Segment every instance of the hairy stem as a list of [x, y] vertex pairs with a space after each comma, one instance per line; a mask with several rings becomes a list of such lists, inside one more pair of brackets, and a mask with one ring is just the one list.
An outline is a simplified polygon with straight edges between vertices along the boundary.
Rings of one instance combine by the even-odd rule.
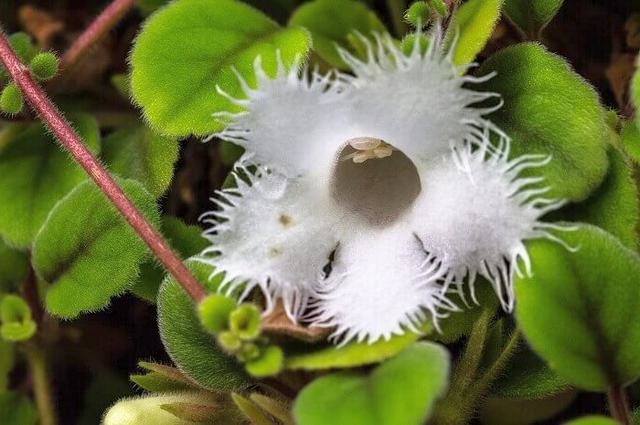
[[621, 385], [614, 385], [608, 390], [609, 409], [613, 418], [623, 425], [631, 425], [631, 415], [625, 390]]
[[0, 59], [16, 84], [18, 85], [27, 101], [43, 122], [61, 144], [84, 169], [132, 227], [145, 242], [157, 258], [194, 300], [199, 301], [205, 296], [204, 290], [163, 238], [144, 217], [128, 198], [102, 165], [90, 152], [73, 129], [35, 81], [27, 67], [21, 63], [7, 41], [4, 31], [0, 27]]
[[49, 378], [47, 361], [43, 349], [34, 343], [29, 343], [26, 347], [26, 356], [33, 383], [33, 389], [36, 405], [39, 415], [39, 423], [42, 425], [57, 425], [57, 420], [56, 413], [51, 390], [51, 384]]
[[113, 0], [96, 18], [72, 44], [64, 54], [61, 61], [61, 69], [67, 69], [73, 67], [89, 48], [93, 45], [117, 24], [135, 4], [135, 0]]

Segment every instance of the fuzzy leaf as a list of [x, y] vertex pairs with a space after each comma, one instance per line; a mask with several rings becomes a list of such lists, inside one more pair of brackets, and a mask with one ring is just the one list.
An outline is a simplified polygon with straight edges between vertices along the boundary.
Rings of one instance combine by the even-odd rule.
[[148, 191], [157, 198], [163, 195], [167, 189], [173, 177], [174, 165], [178, 158], [179, 146], [176, 140], [159, 136], [144, 126], [137, 126], [121, 128], [112, 133], [103, 140], [102, 156], [111, 171], [122, 177], [134, 179], [142, 182]]
[[38, 421], [38, 416], [32, 402], [27, 398], [15, 392], [7, 392], [0, 395], [0, 424], [5, 425], [35, 425]]
[[10, 248], [0, 239], [0, 292], [12, 292], [16, 291], [26, 278], [29, 266], [28, 261], [27, 254]]
[[602, 182], [607, 170], [606, 148], [608, 141], [608, 131], [604, 118], [604, 113], [595, 90], [573, 71], [564, 59], [550, 53], [538, 44], [524, 43], [503, 49], [485, 62], [479, 71], [479, 76], [497, 72], [497, 76], [482, 86], [484, 90], [500, 93], [504, 100], [504, 106], [488, 117], [512, 138], [512, 157], [534, 153], [552, 156], [551, 163], [528, 171], [532, 174], [545, 177], [545, 183], [552, 187], [547, 196], [574, 201], [583, 201]]
[[[202, 231], [198, 226], [188, 225], [175, 217], [165, 216], [162, 219], [161, 229], [164, 236], [173, 248], [184, 258], [188, 258], [201, 252], [208, 244], [207, 240], [201, 236]], [[159, 288], [165, 276], [165, 272], [155, 259], [150, 259], [141, 265], [140, 273], [132, 290], [134, 294], [151, 303], [155, 303], [156, 301]]]
[[197, 385], [177, 369], [173, 367], [154, 363], [144, 362], [140, 361], [138, 365], [148, 373], [129, 376], [130, 380], [145, 390], [152, 392], [167, 392], [198, 389]]
[[640, 129], [635, 121], [630, 121], [625, 123], [621, 132], [620, 139], [622, 145], [625, 151], [633, 161], [636, 164], [640, 164]]
[[[63, 318], [73, 318], [84, 312], [98, 310], [108, 305], [111, 298], [129, 289], [138, 273], [140, 263], [148, 256], [147, 246], [129, 226], [93, 182], [85, 182], [78, 186], [53, 209], [34, 243], [33, 256], [33, 265], [39, 277], [49, 284], [46, 296], [46, 307], [52, 313]], [[131, 180], [120, 180], [121, 185], [132, 201], [154, 225], [158, 225], [159, 219], [154, 198], [138, 182]]]
[[500, 12], [503, 0], [470, 0], [459, 7], [453, 18], [451, 29], [447, 36], [447, 40], [457, 40], [454, 47], [453, 64], [464, 65], [473, 62], [476, 57], [483, 49], [489, 40], [500, 17]]
[[542, 30], [545, 28], [557, 13], [562, 5], [564, 0], [504, 0], [504, 12], [508, 17], [522, 32], [526, 36], [532, 39], [537, 38]]
[[533, 268], [533, 277], [521, 277], [516, 279], [516, 317], [521, 328], [532, 347], [558, 374], [576, 387], [593, 391], [604, 391], [612, 385], [625, 385], [640, 377], [640, 323], [635, 318], [640, 304], [640, 286], [637, 281], [640, 271], [640, 256], [624, 246], [614, 237], [603, 230], [591, 225], [582, 225], [578, 231], [564, 232], [560, 235], [567, 244], [580, 249], [573, 253], [556, 243], [545, 240], [531, 242], [528, 246]]
[[[58, 144], [44, 129], [39, 123], [28, 126], [14, 137], [9, 144], [0, 154], [0, 206], [0, 234], [11, 246], [28, 247], [54, 205], [79, 183], [88, 178], [85, 172], [69, 158], [68, 154], [61, 149]], [[98, 153], [100, 144], [97, 122], [88, 115], [78, 115], [74, 121], [76, 129], [89, 148], [94, 154]]]
[[443, 347], [432, 343], [421, 342], [411, 346], [392, 359], [379, 366], [367, 377], [349, 373], [333, 374], [317, 379], [302, 390], [295, 402], [293, 412], [298, 425], [393, 425], [397, 424], [410, 425], [421, 425], [429, 415], [434, 402], [440, 397], [447, 387], [449, 368], [449, 354]]
[[305, 30], [298, 28], [282, 28], [260, 12], [238, 1], [232, 0], [182, 0], [170, 4], [151, 17], [138, 37], [131, 56], [132, 70], [132, 91], [134, 99], [143, 109], [146, 118], [159, 133], [170, 136], [207, 135], [219, 130], [223, 126], [211, 116], [217, 111], [238, 110], [225, 98], [216, 92], [217, 85], [233, 96], [242, 96], [240, 85], [232, 69], [237, 69], [251, 85], [255, 82], [253, 64], [256, 57], [261, 55], [263, 67], [269, 75], [274, 75], [276, 68], [276, 50], [280, 51], [285, 64], [291, 64], [297, 55], [305, 56], [309, 46], [309, 38]]
[[355, 53], [351, 42], [352, 36], [357, 32], [366, 37], [370, 37], [373, 32], [381, 33], [385, 31], [385, 27], [373, 11], [360, 2], [352, 0], [316, 0], [302, 5], [294, 12], [289, 21], [291, 26], [302, 26], [309, 30], [312, 36], [314, 51], [325, 61], [332, 66], [341, 69], [348, 69], [348, 65], [343, 61], [338, 52], [337, 46]]
[[[167, 277], [163, 283], [158, 296], [158, 318], [161, 337], [168, 353], [180, 370], [203, 387], [216, 391], [226, 391], [246, 387], [250, 382], [241, 365], [221, 351], [217, 346], [215, 341], [202, 327], [196, 312], [194, 303], [172, 277]], [[212, 270], [210, 266], [191, 260], [188, 265], [198, 280], [203, 283], [209, 292], [215, 292], [220, 280], [209, 280]]]
[[[353, 342], [341, 347], [330, 346], [319, 349], [315, 348], [309, 351], [294, 354], [286, 357], [285, 364], [285, 369], [297, 370], [301, 369], [306, 370], [326, 370], [330, 369], [355, 367], [380, 362], [386, 359], [394, 356], [418, 340], [419, 336], [412, 332], [407, 332], [402, 335], [396, 336], [387, 341], [380, 340], [372, 344], [365, 342]], [[432, 330], [430, 326], [424, 333], [430, 333]]]
[[521, 344], [514, 355], [509, 361], [503, 372], [493, 386], [493, 392], [492, 396], [505, 399], [540, 399], [554, 395], [568, 388], [568, 385], [565, 380], [561, 378], [525, 344]]
[[639, 196], [631, 165], [625, 157], [613, 146], [609, 152], [609, 159], [610, 165], [608, 173], [605, 179], [598, 189], [584, 202], [572, 206], [568, 212], [568, 216], [571, 221], [581, 221], [596, 225], [606, 230], [615, 236], [628, 247], [632, 249], [638, 249], [638, 230], [640, 214]]

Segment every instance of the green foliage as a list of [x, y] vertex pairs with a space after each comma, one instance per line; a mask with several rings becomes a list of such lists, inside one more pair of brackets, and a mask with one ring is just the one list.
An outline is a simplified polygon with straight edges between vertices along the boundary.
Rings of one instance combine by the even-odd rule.
[[581, 418], [568, 422], [564, 425], [618, 425], [618, 422], [608, 417], [602, 416], [586, 416]]
[[[193, 225], [187, 225], [179, 219], [169, 216], [162, 217], [161, 230], [163, 235], [173, 248], [184, 258], [188, 258], [201, 252], [208, 244], [207, 240], [202, 237], [200, 228]], [[155, 259], [150, 259], [141, 265], [138, 278], [131, 291], [141, 298], [151, 303], [155, 303], [159, 288], [165, 275], [165, 271], [158, 263]]]
[[[402, 335], [394, 336], [388, 340], [380, 340], [371, 344], [367, 342], [352, 342], [340, 347], [331, 346], [319, 348], [311, 347], [297, 353], [287, 355], [285, 367], [292, 370], [323, 370], [354, 367], [380, 362], [394, 356], [415, 342], [420, 336], [412, 332], [407, 332]], [[427, 328], [423, 329], [425, 334], [429, 334], [432, 330], [430, 321]]]
[[155, 11], [161, 7], [168, 3], [169, 0], [137, 0], [137, 5], [140, 10], [145, 14], [149, 14]]
[[181, 391], [197, 389], [197, 385], [184, 375], [177, 369], [172, 367], [154, 363], [144, 362], [139, 362], [139, 366], [147, 372], [143, 374], [131, 375], [130, 380], [146, 391], [155, 392], [166, 392]]
[[272, 376], [278, 374], [283, 369], [284, 361], [284, 354], [281, 348], [274, 345], [272, 345], [267, 347], [259, 356], [258, 358], [246, 364], [246, 370], [250, 375], [258, 378]]
[[573, 221], [581, 221], [596, 225], [606, 230], [615, 236], [628, 247], [632, 249], [638, 249], [638, 230], [640, 215], [639, 196], [638, 191], [631, 167], [627, 160], [616, 148], [612, 147], [609, 152], [609, 160], [610, 166], [607, 176], [601, 185], [587, 200], [572, 207], [568, 213], [569, 218]]
[[521, 344], [493, 386], [493, 396], [505, 399], [518, 399], [522, 400], [533, 399], [540, 399], [554, 395], [567, 389], [568, 385], [565, 380], [561, 378], [541, 359], [525, 344]]
[[[108, 305], [111, 298], [129, 289], [138, 273], [140, 264], [148, 255], [146, 245], [120, 215], [93, 182], [88, 181], [81, 184], [55, 206], [36, 238], [33, 250], [33, 265], [39, 277], [48, 283], [46, 305], [49, 312], [60, 317], [69, 319], [87, 311], [95, 311]], [[120, 180], [121, 186], [133, 202], [153, 225], [159, 225], [159, 218], [154, 199], [138, 182], [131, 180]]]
[[634, 252], [625, 247], [614, 237], [595, 226], [584, 225], [578, 230], [559, 234], [568, 245], [579, 248], [574, 254], [556, 243], [544, 240], [532, 242], [528, 246], [533, 266], [533, 277], [521, 277], [516, 279], [516, 318], [527, 339], [537, 353], [559, 374], [576, 387], [594, 391], [604, 391], [613, 385], [625, 385], [640, 377], [640, 324], [635, 319], [640, 298], [640, 287], [637, 283], [637, 278], [640, 274], [640, 257]]
[[607, 171], [607, 159], [606, 154], [608, 131], [604, 118], [604, 113], [595, 90], [579, 77], [562, 58], [550, 53], [541, 46], [533, 43], [524, 43], [503, 49], [485, 62], [479, 70], [479, 76], [497, 72], [497, 76], [482, 86], [484, 90], [500, 93], [504, 101], [504, 106], [488, 117], [512, 138], [512, 156], [536, 153], [552, 156], [551, 162], [543, 167], [528, 170], [531, 174], [545, 177], [545, 182], [551, 189], [547, 196], [574, 201], [585, 200], [591, 192], [599, 186]]
[[630, 121], [625, 123], [622, 129], [620, 136], [620, 141], [624, 150], [630, 157], [636, 165], [640, 164], [640, 129], [635, 121]]
[[[61, 150], [56, 141], [38, 124], [31, 124], [15, 134], [0, 156], [0, 195], [0, 234], [10, 246], [28, 247], [54, 205], [79, 183], [87, 178], [83, 169], [68, 158], [68, 154]], [[98, 126], [95, 120], [87, 115], [77, 115], [74, 121], [76, 129], [89, 148], [94, 154], [99, 152], [100, 147]]]
[[45, 81], [51, 79], [58, 73], [59, 64], [58, 59], [54, 53], [50, 52], [42, 52], [44, 53], [39, 53], [31, 59], [30, 66], [31, 70], [37, 79]]
[[4, 340], [12, 342], [21, 342], [29, 339], [37, 332], [37, 325], [32, 319], [32, 315], [30, 307], [21, 297], [14, 295], [4, 295], [0, 301], [0, 320], [3, 324], [0, 328], [0, 335]]
[[8, 342], [0, 339], [0, 395], [4, 393], [8, 390], [9, 380], [10, 376], [9, 375], [12, 370], [14, 366], [15, 360], [15, 355], [14, 344]]
[[27, 254], [13, 249], [9, 247], [0, 239], [0, 293], [16, 291], [21, 283], [26, 279], [29, 267]]
[[15, 392], [7, 392], [0, 395], [0, 423], [4, 425], [36, 425], [38, 421], [38, 416], [35, 408], [29, 399]]
[[242, 96], [240, 84], [233, 71], [233, 67], [251, 84], [255, 84], [254, 59], [260, 55], [265, 72], [274, 76], [276, 68], [276, 50], [280, 51], [285, 64], [291, 64], [296, 56], [304, 56], [310, 46], [307, 32], [300, 28], [282, 28], [260, 12], [238, 1], [232, 0], [218, 0], [214, 8], [209, 0], [184, 0], [172, 3], [151, 17], [138, 37], [131, 56], [132, 70], [131, 86], [134, 99], [143, 109], [146, 118], [159, 133], [171, 136], [207, 135], [221, 129], [222, 125], [211, 116], [217, 111], [237, 111], [238, 107], [216, 92], [217, 85], [233, 96]]
[[143, 183], [148, 191], [157, 198], [163, 195], [167, 189], [173, 177], [174, 165], [178, 158], [179, 146], [176, 140], [159, 136], [143, 125], [120, 128], [106, 137], [103, 141], [102, 156], [110, 170], [122, 177], [134, 179]]
[[526, 37], [533, 39], [538, 38], [541, 32], [549, 23], [557, 13], [562, 5], [564, 0], [504, 0], [504, 12], [508, 17]]
[[370, 37], [373, 32], [384, 32], [385, 28], [375, 13], [360, 2], [352, 0], [315, 0], [300, 6], [290, 18], [289, 25], [304, 27], [310, 31], [313, 41], [313, 49], [322, 59], [332, 66], [341, 69], [348, 69], [347, 65], [340, 56], [336, 46], [357, 53], [354, 49], [354, 43], [360, 41], [353, 37], [356, 32], [366, 37]]
[[421, 425], [429, 415], [434, 402], [440, 397], [447, 387], [449, 364], [449, 355], [443, 347], [432, 343], [420, 342], [411, 346], [392, 359], [379, 366], [367, 377], [349, 373], [334, 374], [319, 378], [303, 389], [296, 400], [293, 411], [298, 425], [323, 425], [327, 424], [342, 425]]
[[24, 106], [24, 99], [22, 94], [20, 90], [15, 83], [10, 83], [6, 86], [5, 86], [0, 95], [0, 110], [5, 113], [12, 115], [13, 114], [17, 114], [21, 112]]
[[[171, 276], [164, 281], [158, 296], [158, 319], [161, 336], [166, 349], [172, 359], [182, 372], [204, 387], [216, 391], [239, 389], [247, 386], [250, 382], [242, 367], [219, 349], [211, 336], [203, 330], [193, 302]], [[188, 265], [198, 280], [203, 283], [209, 292], [216, 292], [220, 279], [210, 280], [212, 270], [210, 266], [191, 260]]]
[[453, 64], [464, 65], [471, 63], [482, 50], [489, 40], [500, 17], [500, 12], [503, 0], [470, 0], [460, 6], [454, 15], [447, 38], [451, 42], [455, 41], [454, 47]]
[[236, 306], [237, 305], [236, 301], [221, 294], [211, 294], [198, 304], [198, 314], [203, 327], [208, 331], [214, 333], [219, 333], [229, 328], [229, 316]]

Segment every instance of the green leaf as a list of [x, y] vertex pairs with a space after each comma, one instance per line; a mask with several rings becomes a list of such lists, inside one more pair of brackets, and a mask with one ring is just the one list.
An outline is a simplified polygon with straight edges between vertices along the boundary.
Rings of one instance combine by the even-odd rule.
[[562, 5], [564, 0], [505, 0], [504, 11], [507, 16], [526, 37], [533, 39], [538, 38], [541, 32], [549, 23], [557, 13]]
[[471, 63], [483, 49], [489, 40], [500, 17], [500, 12], [503, 0], [470, 0], [459, 7], [452, 19], [453, 19], [450, 29], [447, 35], [447, 39], [451, 41], [456, 40], [454, 47], [453, 64], [464, 65]]
[[[202, 231], [198, 226], [188, 225], [175, 217], [167, 216], [163, 216], [161, 227], [162, 233], [173, 248], [184, 258], [188, 258], [201, 252], [208, 244], [207, 240], [202, 237]], [[151, 259], [141, 265], [139, 276], [132, 290], [134, 294], [151, 303], [155, 303], [160, 285], [165, 276], [165, 270], [153, 259]]]
[[[11, 246], [28, 247], [54, 205], [79, 183], [87, 178], [85, 172], [69, 158], [68, 154], [61, 149], [58, 144], [44, 129], [39, 123], [28, 126], [13, 139], [0, 154], [0, 206], [0, 234]], [[96, 121], [88, 115], [78, 115], [74, 121], [76, 129], [91, 151], [95, 154], [99, 152], [99, 130]]]
[[533, 277], [520, 277], [516, 279], [516, 317], [521, 328], [532, 347], [558, 374], [577, 387], [593, 391], [604, 391], [613, 385], [626, 385], [640, 377], [640, 322], [635, 320], [640, 303], [640, 286], [637, 279], [640, 274], [640, 256], [624, 246], [614, 237], [603, 230], [591, 225], [582, 225], [578, 231], [564, 232], [558, 235], [570, 246], [580, 248], [574, 254], [555, 242], [544, 240], [534, 241], [528, 245], [533, 268]]
[[622, 129], [620, 137], [620, 141], [626, 153], [628, 154], [635, 164], [640, 164], [640, 129], [635, 121], [629, 121], [624, 124]]
[[7, 392], [0, 395], [0, 424], [5, 425], [35, 425], [38, 421], [38, 416], [32, 402], [27, 398], [15, 392]]
[[179, 146], [176, 140], [159, 136], [144, 126], [140, 125], [121, 128], [112, 133], [103, 140], [102, 157], [111, 171], [122, 177], [134, 179], [142, 182], [148, 191], [157, 198], [163, 195], [167, 189], [173, 177], [174, 165], [178, 158]]
[[313, 41], [313, 49], [322, 59], [332, 66], [341, 69], [348, 69], [348, 65], [343, 61], [337, 50], [338, 46], [356, 53], [351, 42], [351, 36], [358, 32], [366, 37], [370, 37], [373, 32], [381, 33], [386, 31], [385, 27], [373, 11], [360, 2], [352, 0], [316, 0], [302, 5], [294, 12], [289, 21], [289, 25], [304, 27], [310, 31]]
[[[370, 364], [377, 363], [394, 356], [418, 340], [420, 335], [406, 331], [403, 335], [394, 336], [387, 341], [381, 340], [371, 344], [364, 342], [352, 342], [340, 347], [331, 346], [319, 348], [313, 346], [295, 354], [287, 355], [284, 368], [294, 370], [323, 370], [355, 367]], [[430, 333], [432, 329], [425, 329], [426, 334]]]
[[618, 425], [620, 423], [608, 417], [602, 416], [586, 416], [581, 418], [574, 420], [565, 423], [565, 425]]
[[543, 176], [551, 189], [547, 196], [574, 201], [583, 201], [602, 182], [607, 170], [606, 150], [608, 141], [608, 130], [604, 118], [604, 111], [599, 102], [597, 93], [560, 57], [550, 53], [541, 46], [533, 43], [524, 43], [503, 49], [485, 62], [479, 71], [479, 76], [497, 72], [497, 76], [483, 85], [481, 89], [498, 93], [504, 98], [504, 107], [489, 116], [490, 120], [505, 131], [512, 139], [512, 157], [527, 154], [538, 154], [551, 155], [552, 161], [543, 167], [527, 170], [533, 175]]
[[443, 347], [432, 343], [421, 342], [411, 346], [392, 359], [377, 367], [370, 375], [365, 377], [350, 373], [333, 374], [317, 379], [303, 389], [295, 402], [293, 412], [298, 425], [397, 425], [418, 425], [424, 423], [430, 413], [434, 403], [446, 390], [449, 371], [449, 354]]
[[607, 175], [600, 187], [584, 202], [572, 206], [568, 212], [568, 216], [571, 221], [581, 221], [596, 225], [606, 230], [615, 236], [628, 247], [632, 249], [638, 249], [638, 230], [640, 215], [639, 196], [638, 191], [631, 167], [626, 158], [613, 146], [609, 152], [610, 167]]
[[0, 239], [0, 292], [15, 292], [23, 282], [26, 279], [29, 267], [27, 254], [13, 249], [9, 247]]
[[132, 70], [132, 91], [134, 99], [143, 109], [146, 118], [159, 133], [170, 136], [207, 135], [221, 129], [222, 125], [212, 117], [213, 113], [224, 110], [233, 111], [239, 109], [216, 91], [217, 85], [233, 96], [242, 96], [240, 85], [232, 70], [234, 66], [252, 86], [255, 81], [253, 64], [256, 57], [261, 55], [263, 68], [270, 75], [275, 75], [276, 65], [276, 50], [280, 51], [285, 64], [290, 65], [298, 54], [304, 57], [309, 47], [309, 38], [306, 31], [300, 28], [282, 28], [260, 12], [238, 1], [230, 0], [182, 0], [170, 4], [152, 16], [144, 27], [136, 42], [131, 56]]
[[502, 373], [492, 387], [493, 391], [492, 396], [497, 398], [526, 400], [533, 399], [540, 399], [555, 395], [567, 389], [568, 385], [565, 380], [561, 378], [525, 344], [520, 344]]
[[[33, 254], [33, 265], [39, 277], [49, 284], [46, 296], [46, 306], [49, 312], [60, 317], [70, 319], [84, 312], [98, 310], [107, 306], [112, 297], [121, 294], [131, 287], [138, 272], [140, 263], [148, 256], [146, 245], [120, 215], [93, 182], [88, 181], [81, 184], [55, 206], [34, 243]], [[124, 191], [152, 224], [158, 226], [159, 218], [154, 199], [139, 182], [131, 180], [119, 180]]]
[[552, 396], [538, 399], [509, 399], [489, 398], [483, 401], [479, 412], [480, 423], [488, 425], [528, 425], [552, 423], [557, 423], [556, 421], [548, 422], [571, 405], [575, 400], [577, 395], [576, 391], [567, 391]]
[[[251, 382], [246, 375], [241, 365], [225, 354], [218, 348], [214, 339], [202, 328], [192, 300], [177, 283], [172, 277], [167, 277], [163, 283], [158, 296], [158, 322], [163, 343], [169, 355], [181, 371], [204, 387], [216, 391], [225, 391], [244, 388]], [[186, 263], [199, 281], [204, 284], [208, 292], [216, 292], [220, 279], [209, 280], [213, 269], [209, 266], [195, 261], [190, 261]]]
[[131, 381], [147, 391], [154, 392], [168, 392], [190, 390], [198, 389], [199, 388], [195, 383], [185, 376], [177, 369], [173, 367], [154, 363], [144, 362], [139, 362], [139, 366], [147, 371], [147, 373], [134, 375], [130, 376]]

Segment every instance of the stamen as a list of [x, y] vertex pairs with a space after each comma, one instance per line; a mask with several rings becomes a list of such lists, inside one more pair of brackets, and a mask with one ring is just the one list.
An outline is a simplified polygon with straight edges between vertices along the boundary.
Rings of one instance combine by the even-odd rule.
[[357, 137], [359, 138], [354, 138], [347, 141], [348, 145], [352, 147], [355, 151], [343, 157], [342, 160], [353, 160], [353, 162], [358, 164], [363, 163], [370, 159], [379, 159], [386, 158], [392, 155], [394, 149], [392, 146], [380, 139], [369, 137]]

